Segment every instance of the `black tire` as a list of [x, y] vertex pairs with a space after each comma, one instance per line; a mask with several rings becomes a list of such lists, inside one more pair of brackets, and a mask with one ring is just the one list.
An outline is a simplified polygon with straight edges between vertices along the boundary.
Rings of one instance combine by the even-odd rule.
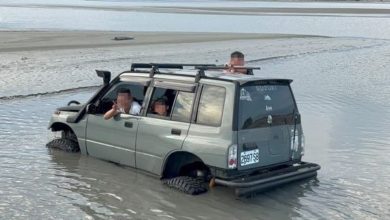
[[60, 139], [55, 139], [46, 144], [47, 147], [50, 148], [59, 149], [68, 152], [79, 152], [80, 150], [78, 143], [72, 140], [65, 138], [58, 138]]
[[170, 187], [191, 195], [198, 195], [207, 192], [207, 187], [204, 181], [203, 180], [187, 176], [179, 176], [169, 179], [162, 179], [163, 183]]

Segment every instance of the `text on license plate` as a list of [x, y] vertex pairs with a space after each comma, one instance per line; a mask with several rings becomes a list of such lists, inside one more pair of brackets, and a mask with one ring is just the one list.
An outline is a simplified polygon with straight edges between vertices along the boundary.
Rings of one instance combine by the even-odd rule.
[[240, 154], [241, 160], [241, 166], [244, 166], [256, 163], [260, 162], [259, 161], [259, 149], [254, 149], [256, 150], [245, 151], [241, 152], [241, 156]]

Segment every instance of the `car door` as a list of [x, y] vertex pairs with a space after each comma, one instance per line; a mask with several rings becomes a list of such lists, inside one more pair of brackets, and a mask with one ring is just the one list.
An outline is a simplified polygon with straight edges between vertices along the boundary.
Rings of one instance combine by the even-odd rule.
[[[147, 114], [139, 121], [136, 145], [136, 167], [145, 171], [160, 175], [161, 169], [165, 156], [170, 152], [182, 148], [182, 145], [188, 133], [190, 119], [195, 95], [194, 91], [195, 87], [191, 86], [178, 89], [170, 89], [156, 86], [152, 89], [150, 101], [148, 107]], [[166, 116], [163, 116], [153, 113], [153, 103], [157, 100], [162, 98], [165, 99], [168, 106], [168, 111]]]
[[117, 91], [122, 88], [127, 88], [131, 90], [133, 98], [139, 102], [142, 102], [144, 95], [144, 90], [145, 86], [141, 84], [136, 84], [129, 82], [121, 82], [112, 87], [100, 100], [99, 106], [97, 112], [93, 114], [87, 114], [86, 143], [87, 151], [89, 155], [102, 159], [130, 166], [135, 167], [135, 147], [139, 116], [124, 114], [123, 113], [111, 119], [107, 120], [103, 118], [104, 113], [111, 108], [113, 100], [115, 99]]

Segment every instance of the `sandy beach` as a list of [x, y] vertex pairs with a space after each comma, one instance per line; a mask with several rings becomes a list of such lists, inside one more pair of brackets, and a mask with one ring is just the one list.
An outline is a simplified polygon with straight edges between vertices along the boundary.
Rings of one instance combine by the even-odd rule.
[[[1, 186], [5, 189], [1, 193], [0, 211], [6, 219], [34, 218], [39, 219], [125, 219], [134, 217], [140, 219], [164, 219], [161, 215], [174, 217], [178, 219], [254, 219], [260, 216], [269, 219], [288, 219], [294, 216], [310, 219], [320, 219], [324, 216], [346, 219], [385, 218], [388, 214], [387, 182], [389, 172], [387, 134], [390, 122], [387, 118], [389, 93], [388, 89], [388, 53], [390, 45], [386, 40], [355, 38], [339, 38], [287, 35], [260, 35], [200, 33], [91, 32], [71, 31], [65, 32], [41, 31], [37, 32], [0, 32], [0, 147], [2, 170]], [[233, 50], [240, 50], [245, 53], [248, 64], [263, 67], [256, 74], [263, 77], [294, 78], [293, 87], [301, 112], [308, 144], [305, 160], [318, 162], [323, 167], [316, 181], [296, 184], [269, 192], [249, 200], [236, 200], [227, 188], [219, 187], [204, 196], [188, 197], [161, 185], [159, 180], [100, 160], [75, 154], [57, 154], [47, 151], [45, 144], [47, 140], [47, 124], [54, 109], [65, 104], [70, 100], [86, 101], [102, 82], [96, 75], [95, 69], [109, 70], [115, 75], [130, 68], [132, 62], [144, 62], [225, 63]], [[369, 178], [379, 180], [367, 183], [358, 179], [359, 185], [351, 184], [363, 174]], [[127, 41], [112, 41], [116, 36], [129, 36], [135, 39]], [[372, 120], [383, 114], [383, 120]], [[333, 200], [343, 204], [335, 207]], [[367, 207], [371, 212], [360, 211]], [[367, 128], [367, 121], [374, 124]]]
[[[320, 15], [318, 14], [336, 15], [351, 14], [363, 16], [367, 14], [388, 15], [390, 12], [390, 8], [366, 8], [344, 7], [339, 8], [322, 6], [320, 7], [308, 7], [304, 8], [296, 7], [274, 7], [270, 6], [264, 7], [224, 7], [222, 3], [221, 6], [210, 7], [212, 6], [205, 7], [189, 6], [162, 6], [158, 5], [148, 6], [117, 6], [113, 5], [109, 6], [105, 5], [97, 6], [99, 5], [79, 5], [75, 6], [71, 5], [53, 3], [48, 5], [46, 4], [29, 3], [27, 4], [23, 4], [23, 7], [28, 8], [37, 8], [60, 9], [93, 10], [116, 11], [138, 12], [165, 13], [201, 14], [237, 15], [265, 15], [263, 14], [288, 15], [296, 14], [305, 15]], [[0, 6], [11, 7], [20, 7], [20, 5], [8, 4], [0, 4]]]
[[[138, 62], [157, 62], [210, 63], [222, 64], [226, 62], [231, 52], [237, 50], [244, 51], [248, 63], [274, 59], [279, 59], [332, 50], [339, 51], [376, 45], [382, 41], [344, 38], [333, 38], [316, 36], [273, 34], [196, 33], [152, 32], [107, 32], [85, 31], [2, 31], [0, 37], [0, 99], [8, 99], [23, 96], [27, 96], [51, 93], [99, 85], [101, 81], [96, 77], [94, 71], [98, 69], [110, 70], [115, 75], [130, 68], [131, 63]], [[118, 41], [112, 40], [116, 37], [131, 37], [135, 39]]]
[[[235, 40], [256, 39], [275, 39], [297, 37], [310, 37], [312, 36], [300, 35], [278, 34], [252, 34], [230, 33], [204, 33], [162, 32], [113, 32], [91, 31], [0, 31], [0, 53], [15, 51], [49, 50], [72, 49], [92, 48], [113, 47], [124, 47], [140, 45], [163, 44], [193, 43], [200, 42], [209, 42]], [[132, 38], [127, 40], [115, 40], [116, 37], [120, 39], [124, 37]]]
[[[390, 189], [387, 184], [390, 177], [390, 139], [388, 133], [390, 126], [390, 77], [388, 73], [390, 68], [390, 4], [375, 4], [368, 7], [353, 3], [302, 3], [292, 4], [270, 2], [266, 3], [242, 1], [201, 1], [198, 5], [187, 1], [174, 0], [164, 5], [163, 1], [139, 1], [134, 2], [105, 0], [97, 1], [2, 0], [0, 6], [0, 218], [9, 219], [241, 219], [387, 219], [390, 214]], [[262, 67], [253, 73], [259, 77], [293, 79], [291, 86], [298, 106], [306, 139], [304, 161], [319, 163], [322, 167], [316, 179], [295, 183], [248, 198], [235, 198], [231, 189], [222, 187], [213, 188], [205, 195], [190, 197], [162, 185], [160, 180], [124, 167], [90, 157], [47, 150], [45, 146], [49, 136], [47, 128], [50, 117], [58, 106], [64, 106], [72, 99], [82, 103], [89, 99], [102, 83], [95, 70], [109, 70], [114, 77], [126, 70], [135, 62], [206, 63], [225, 64], [236, 49], [244, 53], [247, 65]]]

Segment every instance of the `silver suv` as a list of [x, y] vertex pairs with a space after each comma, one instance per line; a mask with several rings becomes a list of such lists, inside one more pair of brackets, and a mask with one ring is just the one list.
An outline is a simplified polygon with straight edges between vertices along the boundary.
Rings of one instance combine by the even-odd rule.
[[[299, 112], [290, 85], [293, 80], [283, 79], [260, 78], [253, 75], [254, 68], [246, 67], [248, 74], [226, 74], [222, 71], [225, 67], [203, 64], [152, 64], [136, 63], [131, 66], [131, 70], [122, 73], [112, 80], [110, 71], [97, 71], [98, 76], [102, 77], [104, 84], [87, 103], [81, 104], [76, 101], [69, 102], [68, 106], [56, 109], [48, 126], [54, 132], [61, 131], [62, 137], [51, 141], [46, 145], [51, 148], [58, 148], [72, 152], [76, 152], [139, 169], [160, 177], [165, 184], [189, 194], [199, 194], [207, 191], [208, 187], [219, 185], [234, 188], [237, 196], [246, 195], [297, 180], [315, 176], [320, 165], [300, 161], [304, 153], [304, 139]], [[103, 114], [110, 110], [116, 98], [117, 91], [125, 88], [131, 91], [133, 99], [142, 106], [140, 115], [120, 114], [109, 120], [103, 119]], [[152, 109], [153, 103], [162, 98], [166, 101], [168, 113], [164, 116], [157, 115]]]

